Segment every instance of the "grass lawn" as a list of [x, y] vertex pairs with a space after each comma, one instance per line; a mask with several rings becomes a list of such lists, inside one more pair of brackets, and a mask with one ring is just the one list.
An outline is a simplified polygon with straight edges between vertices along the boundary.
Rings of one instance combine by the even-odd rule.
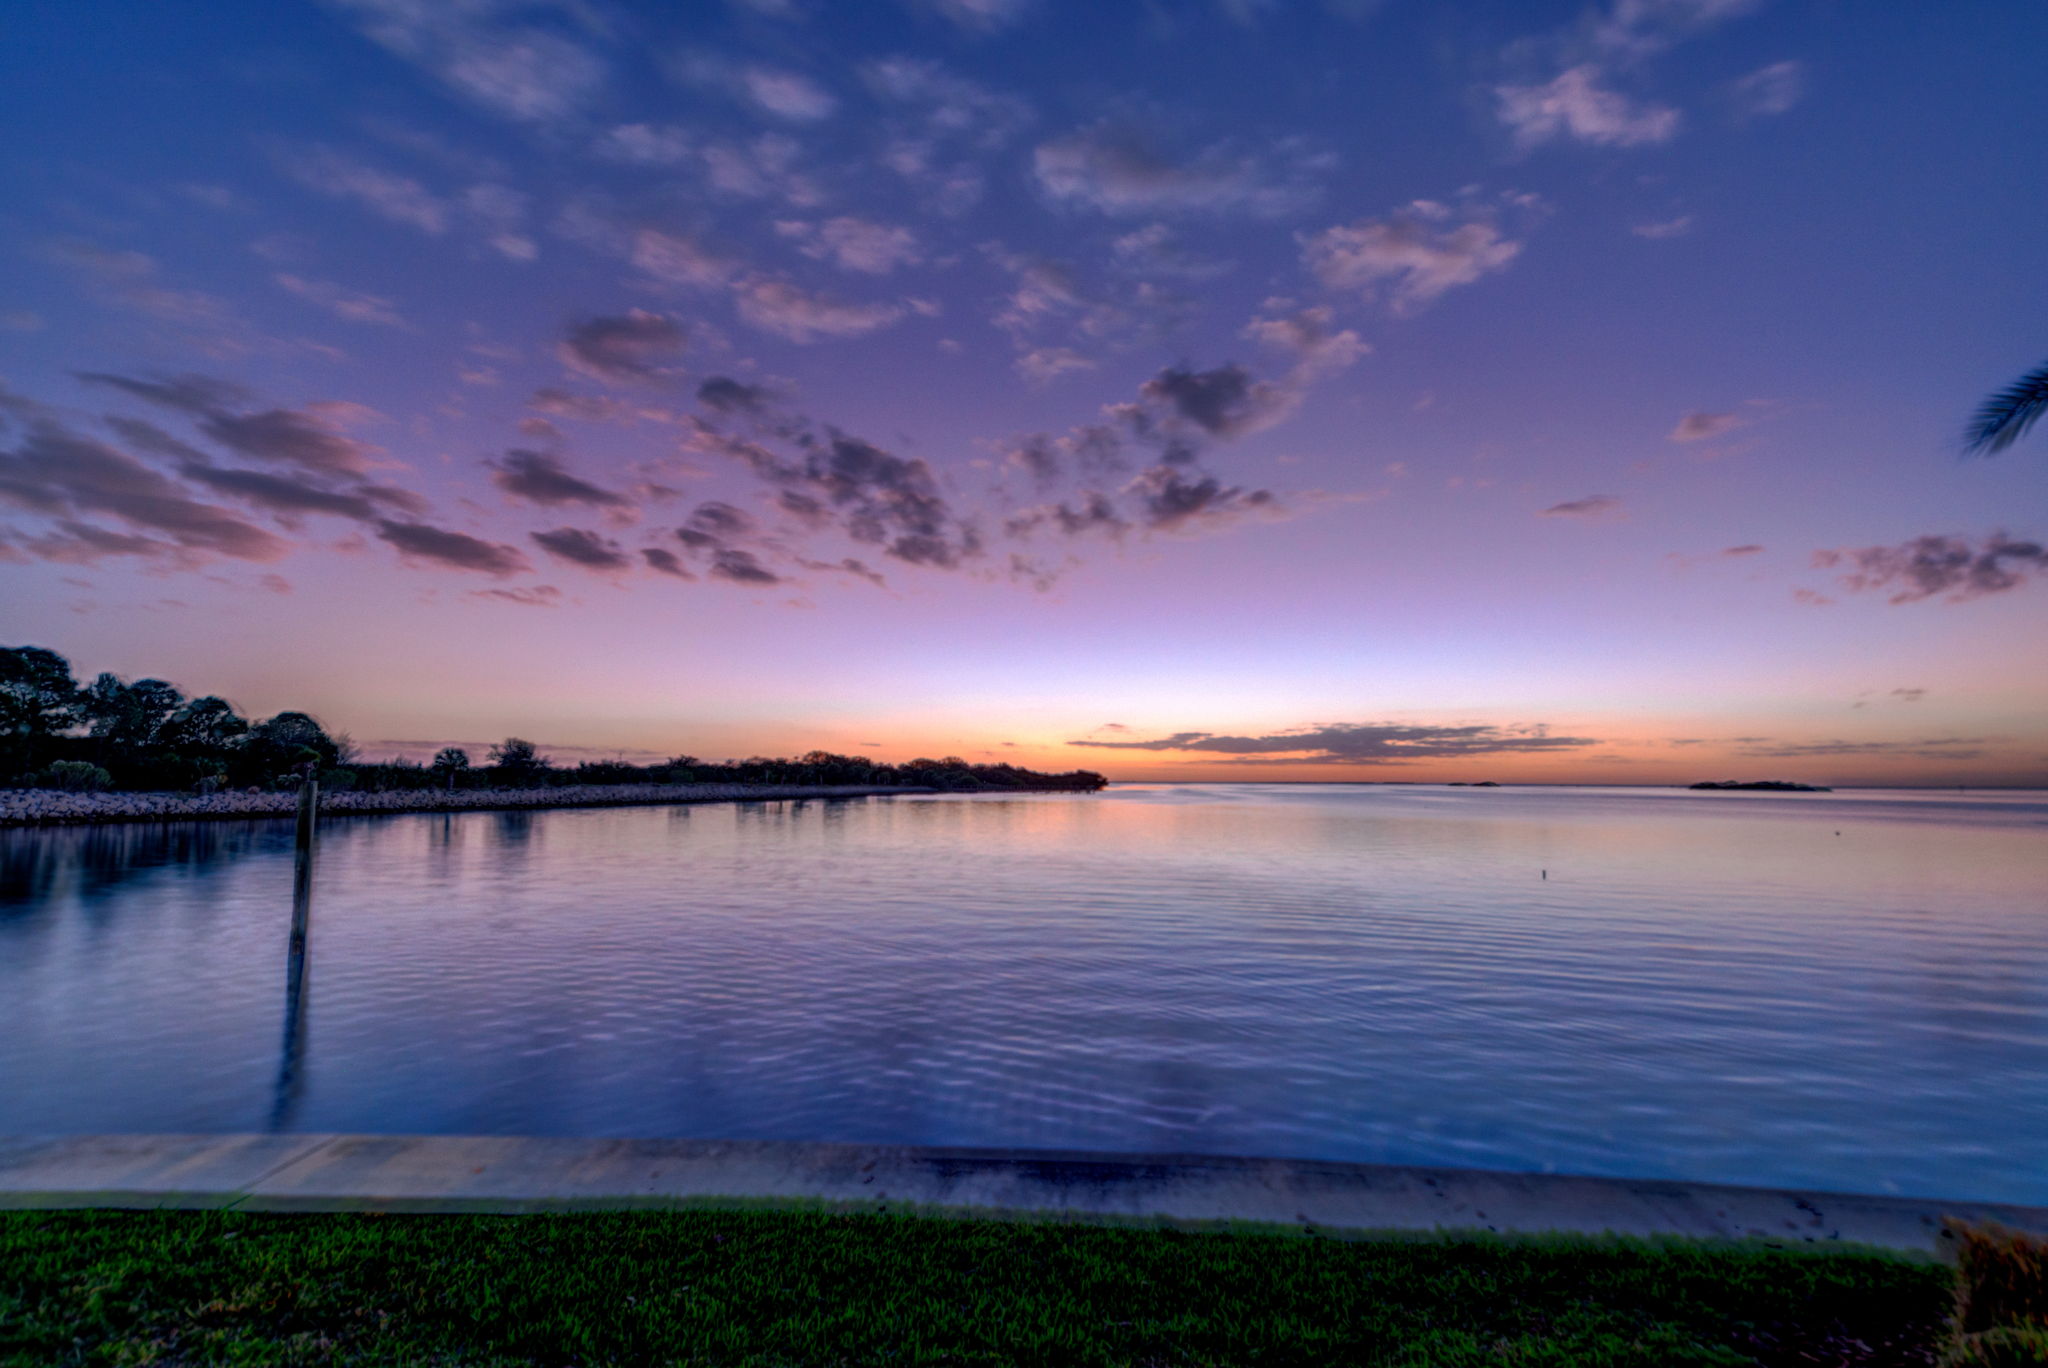
[[177, 1363], [894, 1365], [901, 1364], [1771, 1365], [1932, 1363], [1954, 1295], [1948, 1268], [1873, 1255], [1753, 1246], [1570, 1239], [1341, 1241], [1312, 1237], [779, 1212], [594, 1213], [533, 1216], [32, 1212], [0, 1213], [0, 1362], [8, 1365]]

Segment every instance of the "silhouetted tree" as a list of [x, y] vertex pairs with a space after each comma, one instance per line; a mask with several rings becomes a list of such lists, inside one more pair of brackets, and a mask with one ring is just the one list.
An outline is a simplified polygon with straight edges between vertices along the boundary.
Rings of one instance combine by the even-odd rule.
[[502, 779], [519, 784], [533, 783], [548, 771], [552, 763], [549, 758], [540, 755], [534, 743], [518, 737], [509, 737], [491, 749], [490, 756], [491, 765]]
[[117, 761], [133, 759], [162, 743], [165, 727], [186, 701], [179, 689], [163, 680], [147, 678], [128, 683], [111, 673], [101, 673], [85, 689], [81, 699], [81, 712], [103, 756]]
[[1965, 453], [1989, 455], [2003, 451], [2025, 434], [2048, 410], [2048, 364], [2044, 364], [1985, 400], [1973, 416], [1965, 433]]
[[217, 756], [228, 751], [248, 734], [251, 726], [227, 701], [216, 696], [205, 696], [189, 700], [168, 719], [161, 732], [164, 743], [186, 754]]
[[251, 778], [266, 782], [312, 767], [323, 769], [332, 767], [338, 759], [337, 748], [317, 721], [303, 712], [285, 711], [252, 726], [241, 753], [242, 766]]
[[0, 647], [0, 773], [19, 773], [37, 768], [48, 742], [77, 724], [79, 691], [68, 662], [62, 656], [41, 647]]

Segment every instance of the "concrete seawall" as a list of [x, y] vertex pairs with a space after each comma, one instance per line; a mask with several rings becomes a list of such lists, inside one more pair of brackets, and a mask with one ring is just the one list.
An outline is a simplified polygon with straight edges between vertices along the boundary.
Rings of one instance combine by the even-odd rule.
[[0, 1209], [104, 1207], [317, 1211], [498, 1212], [770, 1206], [1186, 1226], [1251, 1225], [1321, 1234], [1458, 1231], [1766, 1239], [1791, 1243], [1864, 1245], [1938, 1256], [1943, 1217], [1986, 1220], [2048, 1234], [2048, 1208], [1668, 1182], [1288, 1160], [767, 1142], [373, 1135], [118, 1135], [0, 1138]]

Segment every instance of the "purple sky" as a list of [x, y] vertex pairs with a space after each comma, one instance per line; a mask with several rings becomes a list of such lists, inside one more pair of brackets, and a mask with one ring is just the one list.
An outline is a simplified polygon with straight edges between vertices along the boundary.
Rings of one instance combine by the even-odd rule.
[[158, 675], [260, 712], [303, 706], [379, 755], [519, 733], [575, 755], [956, 754], [1139, 777], [2048, 783], [2047, 437], [1966, 462], [1956, 437], [1976, 400], [2042, 359], [2044, 185], [2021, 155], [2045, 141], [2040, 4], [1869, 7], [1793, 0], [1615, 0], [1602, 4], [1219, 0], [1099, 5], [1033, 0], [442, 1], [30, 4], [9, 24], [4, 209], [0, 234], [0, 641], [52, 646], [82, 670]]

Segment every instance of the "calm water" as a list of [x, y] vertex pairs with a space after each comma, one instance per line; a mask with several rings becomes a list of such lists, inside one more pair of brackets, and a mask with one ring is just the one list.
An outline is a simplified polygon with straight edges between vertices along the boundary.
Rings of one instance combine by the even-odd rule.
[[1685, 795], [1658, 791], [1222, 786], [1130, 786], [1092, 797], [953, 798], [347, 819], [325, 824], [304, 1015], [288, 1030], [284, 976], [291, 876], [290, 825], [264, 822], [0, 833], [0, 1132], [303, 1130], [733, 1137], [1243, 1153], [1702, 1179], [2048, 1203], [2048, 795]]

